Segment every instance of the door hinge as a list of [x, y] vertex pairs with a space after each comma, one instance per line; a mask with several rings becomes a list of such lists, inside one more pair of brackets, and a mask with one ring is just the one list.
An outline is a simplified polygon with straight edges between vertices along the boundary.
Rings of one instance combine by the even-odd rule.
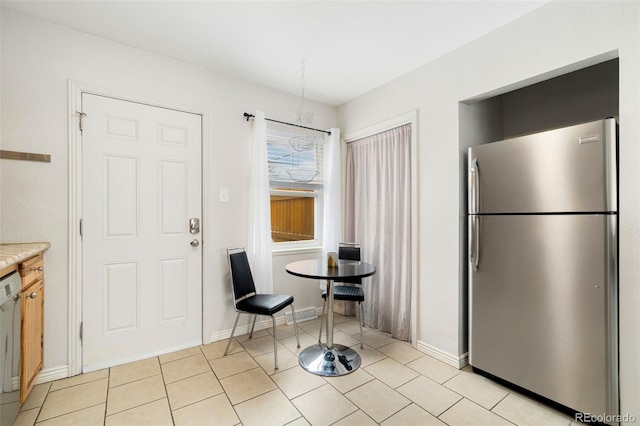
[[84, 116], [85, 118], [87, 114], [83, 112], [80, 111], [76, 111], [77, 116], [78, 114], [79, 120], [79, 129], [82, 134], [83, 131], [83, 126]]
[[83, 219], [80, 219], [79, 224], [79, 233], [81, 237], [81, 241], [82, 240], [83, 234]]
[[79, 335], [81, 343], [82, 343], [83, 339], [83, 322], [81, 322], [80, 326]]

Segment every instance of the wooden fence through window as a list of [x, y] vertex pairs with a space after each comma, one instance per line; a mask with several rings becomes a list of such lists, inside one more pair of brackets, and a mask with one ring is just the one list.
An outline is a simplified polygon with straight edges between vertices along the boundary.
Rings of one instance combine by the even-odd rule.
[[311, 197], [287, 196], [281, 196], [271, 195], [271, 218], [272, 238], [273, 242], [281, 242], [311, 240], [314, 239], [314, 231], [315, 225], [314, 220], [315, 210], [314, 205], [315, 199]]

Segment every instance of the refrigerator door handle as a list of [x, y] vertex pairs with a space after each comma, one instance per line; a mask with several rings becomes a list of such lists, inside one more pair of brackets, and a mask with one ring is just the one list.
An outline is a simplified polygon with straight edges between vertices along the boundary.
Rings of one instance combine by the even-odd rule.
[[480, 177], [477, 158], [472, 158], [469, 168], [469, 209], [469, 213], [473, 214], [479, 212], [479, 205]]
[[478, 223], [479, 217], [475, 215], [470, 215], [470, 225], [469, 250], [469, 258], [473, 271], [476, 272], [478, 271], [479, 261], [479, 228]]

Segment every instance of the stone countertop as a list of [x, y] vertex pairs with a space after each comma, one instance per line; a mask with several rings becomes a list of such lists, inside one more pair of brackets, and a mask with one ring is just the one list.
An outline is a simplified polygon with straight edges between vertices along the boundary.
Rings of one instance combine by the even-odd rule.
[[50, 247], [50, 243], [46, 242], [34, 242], [32, 243], [22, 243], [0, 244], [0, 269], [4, 269], [4, 268], [20, 262], [48, 249]]

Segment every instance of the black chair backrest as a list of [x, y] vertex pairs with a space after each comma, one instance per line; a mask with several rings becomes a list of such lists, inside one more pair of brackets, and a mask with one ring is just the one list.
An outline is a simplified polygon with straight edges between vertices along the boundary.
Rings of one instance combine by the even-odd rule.
[[340, 245], [338, 255], [339, 259], [359, 261], [361, 260], [360, 247], [356, 246], [348, 245]]
[[229, 260], [234, 296], [236, 301], [241, 298], [256, 292], [255, 286], [245, 250], [229, 254]]
[[[356, 244], [346, 244], [340, 243], [338, 250], [338, 258], [346, 260], [361, 261], [360, 246]], [[344, 278], [339, 281], [345, 283], [358, 284], [362, 284], [362, 278]]]

